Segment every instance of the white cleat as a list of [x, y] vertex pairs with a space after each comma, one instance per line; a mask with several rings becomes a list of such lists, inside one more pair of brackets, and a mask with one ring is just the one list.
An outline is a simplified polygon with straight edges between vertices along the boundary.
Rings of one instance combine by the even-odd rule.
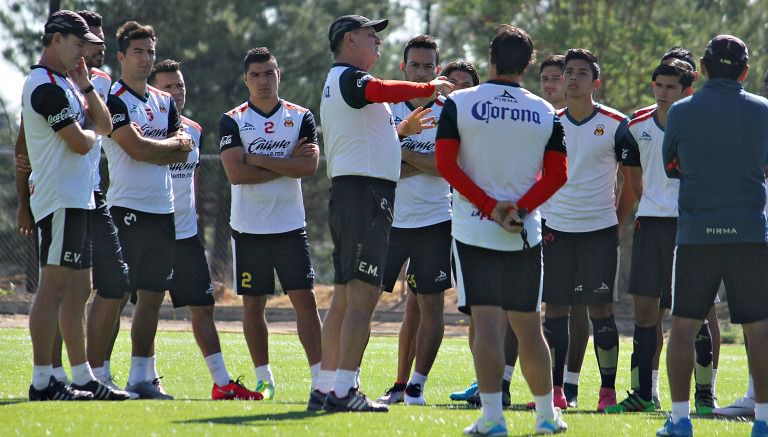
[[562, 433], [567, 431], [568, 427], [567, 423], [563, 420], [561, 412], [559, 408], [555, 408], [555, 416], [551, 419], [547, 419], [537, 416], [535, 435], [544, 435]]
[[474, 423], [463, 430], [464, 435], [475, 436], [508, 436], [505, 419], [503, 418], [499, 421], [486, 421], [481, 417]]
[[755, 399], [746, 396], [744, 396], [737, 400], [730, 405], [720, 408], [713, 408], [713, 414], [719, 416], [731, 417], [754, 416], [755, 412]]
[[415, 405], [422, 406], [426, 405], [426, 401], [423, 395], [423, 388], [421, 384], [408, 384], [405, 390], [404, 403], [407, 405]]
[[129, 395], [129, 400], [135, 400], [139, 399], [139, 394], [131, 391], [124, 390], [115, 384], [113, 378], [109, 377], [111, 378], [105, 380], [101, 380], [102, 382], [113, 390], [124, 391]]

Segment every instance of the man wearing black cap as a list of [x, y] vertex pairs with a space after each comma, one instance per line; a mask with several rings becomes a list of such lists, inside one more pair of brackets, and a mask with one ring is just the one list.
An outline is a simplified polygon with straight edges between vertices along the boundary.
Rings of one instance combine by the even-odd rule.
[[[92, 188], [92, 165], [87, 155], [99, 135], [107, 135], [111, 129], [110, 116], [105, 104], [94, 90], [83, 58], [89, 43], [103, 44], [103, 40], [89, 31], [87, 23], [74, 12], [63, 10], [51, 15], [47, 20], [42, 40], [44, 48], [39, 64], [32, 67], [23, 89], [23, 123], [32, 172], [29, 177], [30, 205], [39, 239], [41, 278], [30, 316], [30, 330], [33, 346], [33, 380], [29, 390], [29, 400], [80, 400], [89, 399], [122, 400], [129, 398], [127, 393], [116, 391], [96, 380], [86, 359], [84, 327], [85, 304], [90, 292], [91, 243], [90, 226], [90, 212], [95, 206]], [[52, 376], [51, 353], [58, 321], [67, 348], [72, 370], [72, 386], [67, 387]]]
[[370, 401], [358, 390], [354, 388], [357, 368], [368, 340], [371, 317], [377, 303], [388, 246], [389, 233], [393, 218], [394, 189], [400, 174], [401, 150], [390, 109], [386, 102], [400, 102], [417, 98], [431, 98], [439, 91], [451, 91], [452, 85], [442, 77], [426, 83], [378, 80], [366, 72], [380, 59], [379, 47], [382, 41], [375, 32], [385, 30], [388, 20], [373, 20], [357, 15], [347, 15], [335, 19], [329, 30], [330, 48], [334, 56], [334, 63], [324, 85], [321, 106], [328, 174], [332, 181], [329, 208], [329, 223], [334, 246], [335, 287], [333, 300], [324, 324], [322, 333], [323, 357], [317, 390], [313, 391], [308, 405], [308, 409], [321, 409], [324, 402], [327, 411], [387, 411], [387, 407]]
[[700, 67], [707, 81], [701, 91], [674, 104], [669, 111], [662, 148], [667, 176], [680, 179], [672, 311], [672, 325], [667, 351], [667, 362], [673, 413], [656, 435], [693, 435], [689, 406], [690, 382], [694, 357], [694, 340], [722, 281], [725, 285], [732, 322], [742, 324], [748, 343], [747, 349], [755, 387], [755, 419], [752, 435], [768, 435], [768, 368], [761, 362], [768, 352], [768, 281], [768, 248], [766, 230], [764, 169], [768, 163], [768, 100], [745, 91], [739, 82], [744, 81], [749, 70], [747, 47], [740, 39], [730, 35], [720, 35], [709, 41]]

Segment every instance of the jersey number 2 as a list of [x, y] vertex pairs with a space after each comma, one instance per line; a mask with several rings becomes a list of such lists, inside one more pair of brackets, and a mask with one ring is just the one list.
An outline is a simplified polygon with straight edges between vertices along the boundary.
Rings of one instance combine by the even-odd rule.
[[264, 128], [265, 133], [270, 134], [275, 133], [274, 124], [273, 122], [266, 122], [265, 121]]

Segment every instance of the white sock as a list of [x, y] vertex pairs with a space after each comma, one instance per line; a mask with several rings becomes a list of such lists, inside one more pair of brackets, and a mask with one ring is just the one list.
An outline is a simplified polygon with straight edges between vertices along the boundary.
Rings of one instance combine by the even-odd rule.
[[575, 385], [579, 385], [580, 373], [581, 372], [571, 372], [566, 370], [564, 373], [564, 383], [567, 383]]
[[159, 376], [156, 365], [156, 355], [152, 355], [154, 356], [148, 357], [148, 360], [146, 370], [146, 376], [145, 380], [151, 381], [155, 379], [159, 378]]
[[132, 356], [131, 360], [128, 383], [130, 385], [134, 385], [143, 382], [147, 381], [147, 368], [149, 364], [150, 357], [144, 357]]
[[361, 369], [362, 368], [358, 367], [355, 372], [354, 387], [359, 389], [361, 385], [360, 378]]
[[50, 377], [53, 376], [53, 369], [51, 365], [44, 365], [42, 366], [33, 366], [33, 371], [32, 384], [34, 388], [38, 390], [42, 390], [48, 387], [50, 381]]
[[716, 397], [716, 385], [717, 369], [713, 368], [712, 371], [712, 375], [711, 390], [713, 397]]
[[81, 386], [86, 384], [96, 379], [93, 374], [90, 367], [89, 363], [87, 361], [79, 365], [71, 366], [72, 383]]
[[311, 389], [313, 390], [317, 388], [319, 375], [321, 364], [322, 363], [318, 362], [310, 366], [311, 380]]
[[212, 354], [204, 358], [213, 381], [216, 385], [222, 387], [227, 385], [231, 379], [229, 374], [227, 371], [223, 357], [221, 352]]
[[689, 401], [684, 401], [680, 402], [672, 402], [672, 410], [671, 408], [672, 422], [677, 424], [680, 420], [680, 419], [689, 417], [690, 411], [689, 405]]
[[546, 420], [553, 419], [555, 412], [553, 402], [553, 393], [549, 392], [548, 394], [540, 396], [534, 396], [534, 400], [536, 408], [537, 416], [542, 418]]
[[482, 416], [485, 421], [492, 421], [497, 422], [503, 418], [502, 393], [500, 392], [488, 393], [479, 393], [482, 405]]
[[333, 387], [333, 391], [338, 398], [346, 397], [355, 382], [356, 371], [352, 370], [346, 370], [338, 369], [335, 374], [335, 378]]
[[748, 381], [748, 388], [746, 393], [745, 396], [751, 399], [755, 399], [755, 392], [754, 381], [752, 376], [750, 373]]
[[104, 380], [110, 380], [112, 376], [111, 373], [110, 364], [110, 360], [104, 360], [103, 364], [104, 374]]
[[655, 397], [660, 397], [659, 386], [659, 371], [657, 370], [653, 370], [652, 373], [652, 395], [657, 396]]
[[503, 379], [506, 381], [511, 382], [513, 375], [515, 367], [510, 365], [505, 365], [504, 370]]
[[57, 367], [52, 369], [52, 373], [55, 379], [66, 384], [68, 383], [68, 380], [67, 375], [63, 367]]
[[422, 387], [422, 391], [424, 387], [428, 377], [427, 375], [423, 375], [417, 372], [414, 372], [410, 378], [408, 382], [408, 384], [420, 384]]
[[768, 403], [756, 403], [755, 406], [755, 420], [768, 421]]
[[274, 385], [274, 378], [270, 364], [259, 366], [255, 368], [255, 372], [257, 380], [262, 381], [268, 382], [270, 384]]
[[326, 394], [332, 391], [335, 380], [336, 371], [324, 370], [320, 369], [316, 388], [321, 392]]
[[104, 377], [104, 368], [102, 367], [96, 367], [98, 368], [93, 368], [91, 369], [94, 377], [98, 380], [101, 381], [107, 381]]

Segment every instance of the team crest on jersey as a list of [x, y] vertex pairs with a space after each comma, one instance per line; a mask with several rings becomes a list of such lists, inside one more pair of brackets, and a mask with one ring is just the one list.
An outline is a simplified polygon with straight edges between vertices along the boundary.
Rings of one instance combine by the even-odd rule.
[[144, 108], [149, 122], [151, 122], [154, 120], [154, 116], [153, 112], [150, 107], [146, 107]]
[[605, 132], [605, 126], [602, 124], [598, 124], [593, 133], [594, 133], [595, 136], [603, 136]]
[[285, 127], [290, 128], [294, 127], [294, 122], [291, 117], [287, 117], [286, 119], [285, 117], [284, 123], [283, 123]]
[[159, 108], [161, 113], [166, 113], [167, 111], [167, 110], [166, 106], [162, 105]]

